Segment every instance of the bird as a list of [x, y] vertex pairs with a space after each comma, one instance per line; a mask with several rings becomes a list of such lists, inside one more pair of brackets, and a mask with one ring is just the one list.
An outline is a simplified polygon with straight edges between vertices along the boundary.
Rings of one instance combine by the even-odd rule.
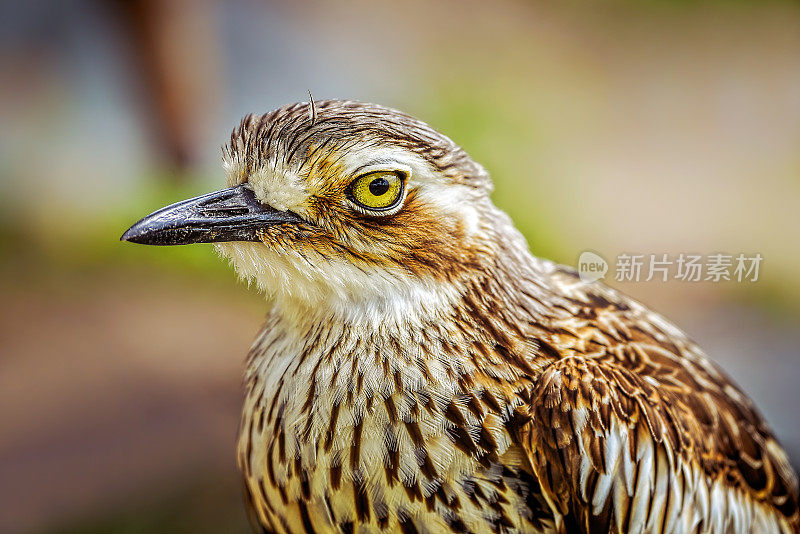
[[488, 172], [449, 138], [412, 116], [380, 105], [344, 100], [310, 101], [243, 118], [222, 150], [227, 188], [162, 208], [133, 225], [120, 239], [150, 245], [212, 244], [243, 278], [265, 294], [269, 311], [246, 359], [244, 404], [237, 450], [249, 515], [257, 532], [292, 533], [687, 532], [800, 532], [797, 477], [785, 452], [752, 401], [687, 335], [659, 314], [600, 281], [585, 281], [571, 268], [534, 256], [512, 220], [489, 199], [493, 186]]

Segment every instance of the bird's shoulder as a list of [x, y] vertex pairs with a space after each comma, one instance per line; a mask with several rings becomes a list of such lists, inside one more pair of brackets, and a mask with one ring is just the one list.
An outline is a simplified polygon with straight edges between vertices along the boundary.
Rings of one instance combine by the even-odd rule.
[[[537, 354], [549, 362], [537, 377], [530, 394], [529, 413], [531, 423], [526, 437], [535, 469], [536, 461], [549, 475], [553, 499], [564, 504], [577, 497], [590, 504], [593, 511], [580, 521], [589, 524], [594, 512], [610, 514], [623, 500], [613, 496], [612, 462], [620, 459], [619, 481], [632, 500], [637, 479], [634, 466], [650, 446], [649, 469], [655, 470], [659, 453], [666, 456], [673, 472], [686, 468], [686, 478], [701, 477], [711, 491], [714, 483], [765, 507], [796, 529], [799, 523], [797, 479], [784, 452], [752, 402], [702, 350], [674, 325], [635, 301], [602, 284], [583, 282], [572, 269], [545, 263], [544, 269], [551, 293], [535, 326]], [[656, 475], [652, 475], [650, 495], [655, 498]], [[541, 465], [559, 459], [560, 469]], [[575, 455], [574, 466], [565, 461], [565, 454]], [[628, 448], [627, 465], [623, 461], [625, 444]], [[600, 502], [605, 498], [610, 509]], [[636, 514], [632, 508], [625, 513]]]

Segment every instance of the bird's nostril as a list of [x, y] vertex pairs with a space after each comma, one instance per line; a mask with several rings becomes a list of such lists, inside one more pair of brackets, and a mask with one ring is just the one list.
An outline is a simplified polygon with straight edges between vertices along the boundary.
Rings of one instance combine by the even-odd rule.
[[198, 212], [201, 216], [213, 218], [245, 215], [249, 213], [251, 209], [239, 202], [232, 202], [230, 201], [238, 195], [232, 191], [227, 194], [222, 195], [218, 195], [199, 203], [197, 207]]
[[236, 196], [236, 192], [230, 191], [223, 194], [214, 194], [214, 196], [198, 203], [197, 206], [202, 208], [203, 207], [212, 206], [219, 203], [227, 201]]

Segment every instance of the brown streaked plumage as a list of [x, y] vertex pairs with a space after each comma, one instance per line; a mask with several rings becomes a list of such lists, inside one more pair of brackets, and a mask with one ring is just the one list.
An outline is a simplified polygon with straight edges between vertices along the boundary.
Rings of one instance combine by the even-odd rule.
[[582, 282], [572, 270], [532, 256], [510, 220], [491, 203], [489, 175], [453, 142], [416, 119], [391, 109], [356, 102], [324, 101], [288, 106], [261, 116], [247, 116], [233, 133], [224, 155], [230, 189], [165, 209], [133, 226], [122, 238], [156, 245], [214, 241], [242, 277], [253, 280], [268, 296], [272, 307], [247, 359], [245, 403], [238, 452], [252, 519], [261, 532], [289, 533], [310, 532], [800, 532], [797, 479], [784, 452], [749, 399], [676, 326], [603, 284]]

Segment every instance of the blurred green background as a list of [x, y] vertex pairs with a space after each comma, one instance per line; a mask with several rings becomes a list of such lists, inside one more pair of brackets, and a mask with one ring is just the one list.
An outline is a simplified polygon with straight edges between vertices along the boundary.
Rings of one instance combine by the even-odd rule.
[[755, 399], [797, 465], [800, 461], [800, 390], [800, 217], [800, 7], [795, 2], [531, 2], [527, 1], [407, 3], [186, 0], [4, 2], [0, 22], [0, 318], [0, 532], [83, 533], [186, 532], [247, 532], [234, 457], [243, 358], [266, 310], [264, 300], [246, 289], [208, 246], [152, 248], [118, 242], [119, 235], [136, 219], [163, 205], [222, 186], [219, 149], [240, 117], [308, 97], [361, 99], [396, 107], [422, 118], [466, 148], [495, 177], [495, 202], [511, 214], [536, 254], [574, 265], [581, 250], [592, 249], [611, 261], [620, 253], [760, 253], [764, 258], [758, 283], [611, 283], [667, 315], [706, 348]]

